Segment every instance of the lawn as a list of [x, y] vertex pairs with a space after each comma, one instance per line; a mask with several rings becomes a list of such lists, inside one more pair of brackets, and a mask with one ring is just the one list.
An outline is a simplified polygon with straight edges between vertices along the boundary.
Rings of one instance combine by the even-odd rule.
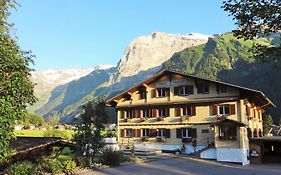
[[[19, 136], [32, 137], [44, 137], [44, 132], [46, 131], [42, 130], [16, 130], [14, 131], [15, 135], [15, 136]], [[59, 132], [65, 132], [69, 137], [70, 138], [72, 139], [73, 137], [74, 130], [64, 130]]]

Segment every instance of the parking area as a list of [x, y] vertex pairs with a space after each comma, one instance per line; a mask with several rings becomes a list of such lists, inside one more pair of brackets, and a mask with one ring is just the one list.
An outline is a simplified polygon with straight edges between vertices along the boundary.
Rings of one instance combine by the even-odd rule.
[[272, 164], [270, 165], [252, 165], [244, 166], [233, 164], [224, 163], [220, 163], [215, 161], [210, 161], [181, 156], [176, 157], [167, 159], [162, 159], [148, 162], [139, 164], [134, 164], [126, 165], [114, 168], [106, 168], [98, 170], [85, 170], [75, 174], [80, 175], [93, 175], [91, 174], [100, 175], [117, 175], [115, 174], [130, 175], [132, 174], [137, 175], [148, 175], [146, 174], [155, 175], [207, 175], [253, 175], [271, 175], [281, 174], [281, 166]]

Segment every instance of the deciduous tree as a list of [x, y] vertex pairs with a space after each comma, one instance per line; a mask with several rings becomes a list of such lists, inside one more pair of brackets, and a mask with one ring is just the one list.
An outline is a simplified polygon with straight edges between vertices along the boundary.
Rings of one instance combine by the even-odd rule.
[[253, 57], [259, 61], [266, 62], [270, 62], [277, 63], [281, 58], [280, 32], [281, 30], [281, 0], [229, 0], [223, 2], [222, 8], [229, 13], [230, 16], [232, 16], [239, 28], [233, 31], [235, 36], [241, 38], [250, 39], [269, 36], [270, 35], [280, 33], [275, 40], [274, 44], [270, 45], [255, 43], [252, 48]]
[[33, 56], [29, 52], [25, 52], [21, 50], [16, 41], [14, 37], [10, 34], [12, 29], [12, 24], [7, 21], [7, 19], [10, 14], [9, 10], [16, 7], [16, 2], [13, 0], [1, 0], [0, 5], [0, 160], [4, 159], [10, 154], [9, 143], [13, 138], [13, 126], [17, 120], [20, 120], [22, 116], [24, 116], [26, 112], [26, 106], [28, 103], [31, 104], [35, 102], [35, 98], [33, 94], [33, 85], [30, 80], [30, 73], [31, 69], [29, 67], [30, 63], [34, 63], [32, 61]]

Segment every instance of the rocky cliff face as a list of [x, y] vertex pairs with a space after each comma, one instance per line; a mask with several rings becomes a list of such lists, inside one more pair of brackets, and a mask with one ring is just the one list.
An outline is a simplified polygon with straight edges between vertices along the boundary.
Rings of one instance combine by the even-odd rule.
[[206, 43], [211, 36], [199, 34], [193, 34], [183, 35], [155, 32], [150, 35], [146, 36], [142, 36], [136, 39], [127, 47], [123, 56], [120, 60], [117, 66], [118, 70], [112, 78], [112, 82], [119, 82], [122, 78], [136, 75], [137, 74], [142, 71], [146, 71], [152, 68], [154, 68], [160, 65], [164, 62], [168, 60], [173, 54], [182, 50], [188, 47], [197, 46]]

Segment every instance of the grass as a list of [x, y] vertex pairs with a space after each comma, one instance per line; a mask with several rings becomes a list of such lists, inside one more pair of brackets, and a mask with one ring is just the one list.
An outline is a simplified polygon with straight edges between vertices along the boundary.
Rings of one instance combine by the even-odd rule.
[[64, 149], [58, 158], [58, 160], [62, 163], [67, 160], [70, 160], [74, 157], [72, 151], [69, 147], [65, 147]]
[[[46, 131], [42, 130], [16, 130], [14, 132], [16, 137], [17, 136], [32, 137], [44, 137], [44, 132]], [[74, 130], [63, 130], [69, 137], [70, 138], [72, 139], [73, 137]]]

